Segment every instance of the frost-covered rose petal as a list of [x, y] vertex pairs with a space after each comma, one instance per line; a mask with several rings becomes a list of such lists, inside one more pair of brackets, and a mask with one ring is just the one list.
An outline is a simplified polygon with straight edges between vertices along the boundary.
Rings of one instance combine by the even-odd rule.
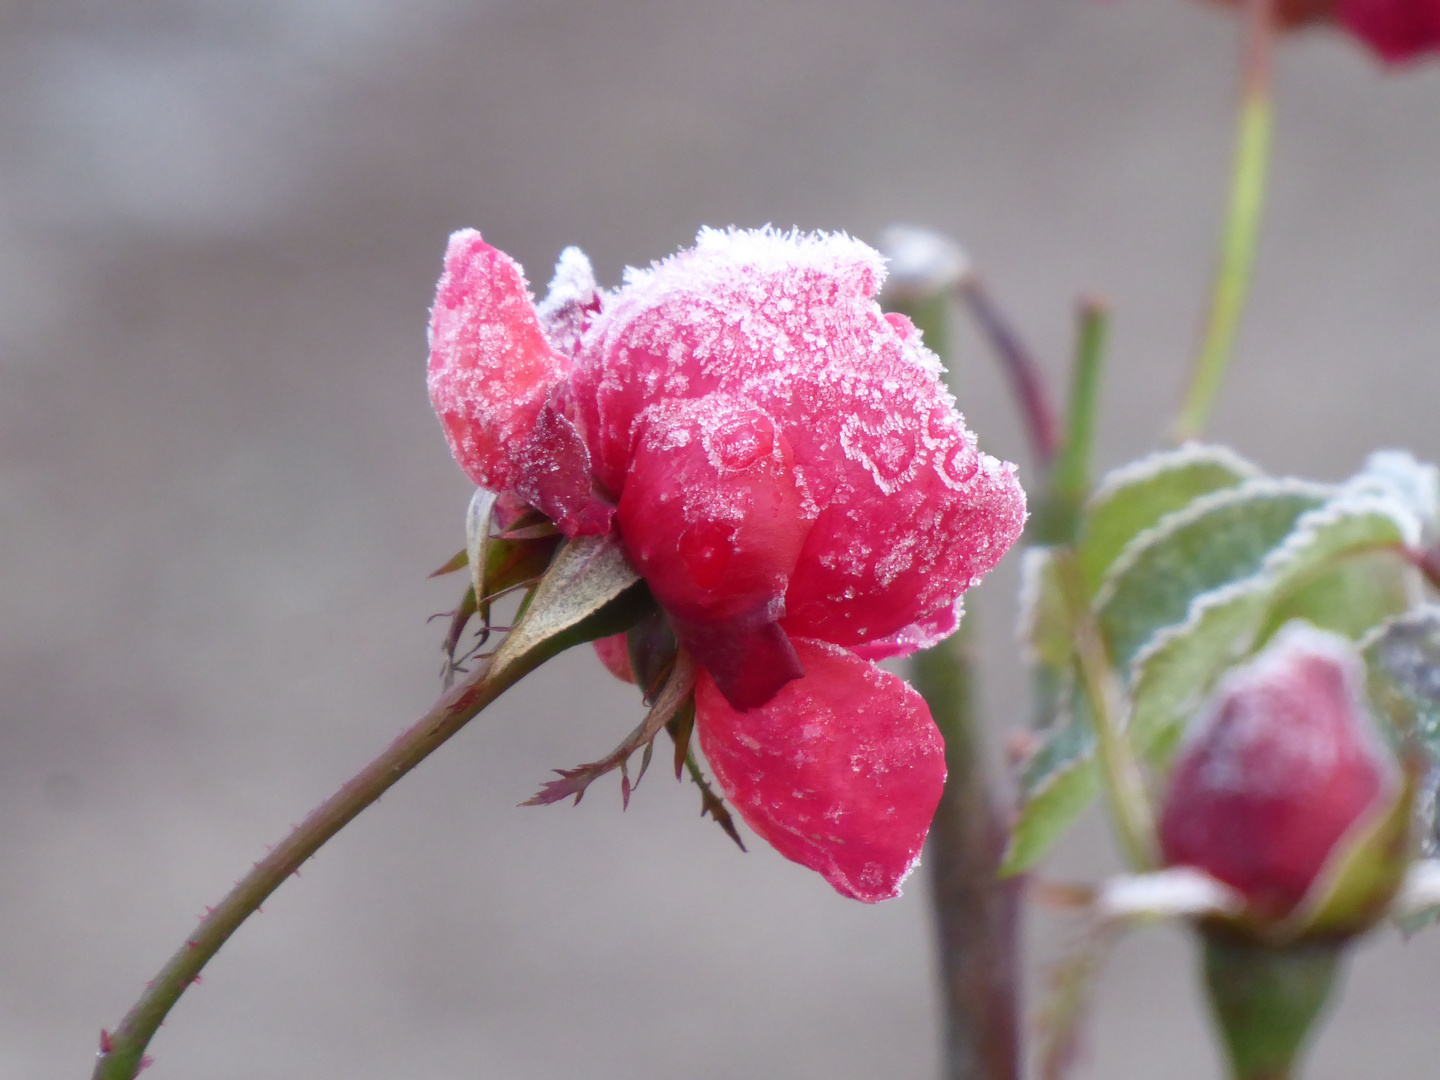
[[747, 712], [735, 711], [703, 672], [696, 689], [696, 728], [701, 748], [730, 800], [752, 829], [788, 858], [819, 872], [840, 893], [869, 903], [891, 898], [917, 861], [946, 777], [943, 744], [923, 699], [902, 680], [841, 648], [815, 641], [795, 640], [795, 646], [807, 675], [785, 686], [767, 705]]
[[1364, 670], [1352, 647], [1344, 640], [1297, 622], [1286, 629], [1255, 661], [1231, 673], [1183, 747], [1174, 766], [1162, 813], [1161, 840], [1166, 864], [1197, 867], [1243, 894], [1252, 910], [1281, 919], [1299, 905], [1344, 836], [1378, 804], [1391, 799], [1400, 779], [1394, 758], [1379, 740], [1363, 702]]
[[[428, 382], [431, 400], [457, 461], [475, 483], [491, 490], [517, 493], [556, 520], [568, 534], [608, 531], [609, 509], [593, 495], [588, 451], [563, 406], [565, 396], [559, 391], [569, 363], [551, 346], [517, 262], [486, 243], [473, 228], [451, 235], [431, 314]], [[555, 320], [564, 322], [564, 305], [557, 305]]]
[[666, 613], [679, 640], [708, 671], [733, 706], [742, 709], [760, 705], [802, 671], [779, 621], [784, 612], [783, 598], [810, 524], [801, 505], [790, 446], [763, 412], [738, 400], [715, 395], [654, 405], [642, 416], [618, 508], [618, 521], [629, 557]]
[[887, 637], [935, 616], [996, 563], [1024, 524], [1024, 497], [1010, 468], [978, 452], [940, 379], [941, 368], [906, 321], [887, 319], [873, 298], [883, 277], [883, 261], [876, 251], [847, 237], [705, 230], [693, 249], [628, 277], [626, 286], [606, 302], [581, 344], [572, 378], [579, 415], [602, 488], [613, 493], [624, 481], [641, 416], [657, 403], [723, 394], [763, 410], [794, 449], [796, 483], [806, 514], [815, 517], [786, 595], [785, 627], [790, 633], [852, 645]]
[[553, 386], [565, 376], [565, 361], [549, 346], [518, 263], [483, 241], [478, 231], [466, 228], [451, 235], [431, 314], [428, 382], [431, 398], [457, 461], [475, 483], [495, 491], [513, 490], [520, 475], [515, 453], [526, 442]]

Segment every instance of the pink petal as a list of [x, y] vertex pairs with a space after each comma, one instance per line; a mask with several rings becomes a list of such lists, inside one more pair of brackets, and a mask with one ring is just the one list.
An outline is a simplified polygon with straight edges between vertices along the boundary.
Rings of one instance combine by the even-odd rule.
[[934, 646], [948, 637], [958, 629], [963, 612], [963, 599], [945, 606], [928, 616], [885, 637], [865, 642], [851, 647], [853, 652], [864, 659], [875, 661], [895, 657], [907, 656], [919, 650]]
[[792, 642], [806, 670], [806, 677], [787, 684], [767, 705], [747, 712], [733, 710], [710, 678], [702, 673], [696, 689], [697, 730], [703, 752], [730, 800], [752, 828], [786, 857], [818, 871], [839, 892], [868, 903], [891, 898], [916, 863], [944, 785], [945, 770], [943, 741], [922, 698], [902, 680], [840, 647], [799, 638]]
[[625, 682], [634, 683], [635, 681], [629, 658], [627, 636], [624, 632], [615, 635], [595, 640], [593, 644], [598, 657], [607, 670], [617, 678]]
[[669, 617], [677, 635], [737, 709], [760, 705], [802, 670], [779, 623], [786, 587], [808, 528], [795, 483], [793, 458], [788, 443], [763, 412], [742, 402], [718, 395], [697, 400], [671, 402], [651, 407], [644, 415], [619, 503], [618, 520], [629, 558]]
[[566, 535], [602, 535], [609, 532], [615, 509], [613, 505], [597, 496], [593, 488], [589, 453], [581, 436], [557, 400], [563, 400], [560, 394], [553, 393], [536, 417], [529, 439], [514, 457], [519, 467], [515, 492], [557, 523]]
[[935, 375], [904, 356], [911, 346], [879, 330], [868, 368], [797, 390], [796, 425], [785, 428], [795, 441], [797, 462], [811, 497], [823, 507], [809, 535], [788, 592], [786, 627], [791, 633], [854, 646], [895, 634], [948, 608], [994, 566], [1023, 531], [1026, 500], [1012, 467], [980, 452]]
[[451, 235], [431, 314], [428, 380], [431, 399], [458, 463], [475, 483], [495, 491], [513, 490], [521, 476], [517, 452], [526, 444], [551, 390], [565, 375], [565, 361], [549, 346], [518, 263], [483, 241], [478, 231], [466, 229]]

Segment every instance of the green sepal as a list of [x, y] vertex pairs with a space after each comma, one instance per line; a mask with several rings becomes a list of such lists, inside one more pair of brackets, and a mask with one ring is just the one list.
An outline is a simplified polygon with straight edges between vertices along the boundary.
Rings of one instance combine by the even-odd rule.
[[1343, 954], [1343, 946], [1334, 942], [1303, 943], [1278, 948], [1234, 937], [1222, 929], [1210, 926], [1201, 931], [1202, 969], [1213, 1016], [1227, 1050], [1233, 1080], [1287, 1080], [1298, 1075], [1297, 1063], [1333, 990]]

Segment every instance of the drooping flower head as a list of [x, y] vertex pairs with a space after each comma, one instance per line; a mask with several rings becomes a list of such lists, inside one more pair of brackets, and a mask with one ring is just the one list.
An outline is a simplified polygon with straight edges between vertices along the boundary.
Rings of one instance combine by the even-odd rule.
[[[993, 567], [1024, 526], [1024, 498], [1011, 467], [979, 452], [941, 381], [939, 364], [904, 317], [883, 314], [874, 298], [885, 272], [878, 252], [844, 235], [706, 230], [694, 248], [627, 276], [620, 290], [600, 292], [581, 252], [567, 248], [544, 304], [533, 304], [518, 265], [467, 229], [452, 237], [432, 314], [429, 389], [456, 458], [476, 484], [517, 494], [572, 535], [617, 530], [630, 560], [667, 616], [676, 638], [702, 668], [696, 692], [696, 733], [723, 787], [750, 825], [788, 857], [821, 871], [838, 890], [868, 901], [892, 896], [917, 856], [944, 781], [943, 747], [923, 702], [905, 683], [870, 662], [933, 643], [955, 629], [962, 593]], [[614, 644], [604, 647], [612, 670], [622, 667]]]

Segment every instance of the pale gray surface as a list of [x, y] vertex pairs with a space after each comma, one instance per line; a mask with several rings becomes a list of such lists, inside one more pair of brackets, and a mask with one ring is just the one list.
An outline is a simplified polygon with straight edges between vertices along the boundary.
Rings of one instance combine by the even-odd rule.
[[[865, 238], [897, 219], [957, 234], [1056, 371], [1064, 360], [1075, 293], [1102, 290], [1118, 308], [1101, 453], [1113, 465], [1154, 443], [1197, 326], [1229, 147], [1235, 29], [1223, 15], [1177, 1], [982, 0], [524, 3], [447, 0], [149, 0], [10, 0], [0, 4], [0, 852], [0, 1080], [87, 1077], [96, 1039], [232, 877], [434, 697], [440, 629], [424, 617], [453, 603], [455, 584], [423, 577], [459, 546], [468, 485], [449, 459], [422, 390], [423, 323], [446, 232], [473, 223], [544, 281], [560, 246], [581, 243], [604, 280], [686, 243], [700, 223], [844, 228]], [[866, 909], [763, 849], [742, 858], [659, 768], [622, 816], [614, 789], [596, 789], [580, 808], [516, 809], [550, 769], [597, 757], [631, 726], [634, 698], [578, 654], [516, 692], [353, 825], [229, 945], [156, 1042], [153, 1079], [933, 1077], [937, 1046], [923, 883], [890, 905]], [[1318, 36], [1285, 49], [1274, 205], [1240, 364], [1220, 406], [1215, 431], [1272, 468], [1337, 478], [1379, 444], [1440, 458], [1440, 107], [1440, 65], [1388, 80], [1343, 42]], [[1108, 970], [1086, 1077], [1217, 1076], [1182, 937], [1155, 931], [1127, 943]], [[1432, 1014], [1440, 947], [1435, 937], [1366, 950], [1311, 1076], [1431, 1076], [1440, 1045]], [[1013, 565], [974, 604], [987, 629], [996, 727], [1021, 714], [1009, 628]], [[970, 341], [961, 403], [992, 449], [1015, 457], [1024, 448], [989, 362]], [[1094, 823], [1054, 872], [1093, 877], [1113, 862]], [[1053, 947], [1059, 924], [1043, 918], [1036, 938]]]

